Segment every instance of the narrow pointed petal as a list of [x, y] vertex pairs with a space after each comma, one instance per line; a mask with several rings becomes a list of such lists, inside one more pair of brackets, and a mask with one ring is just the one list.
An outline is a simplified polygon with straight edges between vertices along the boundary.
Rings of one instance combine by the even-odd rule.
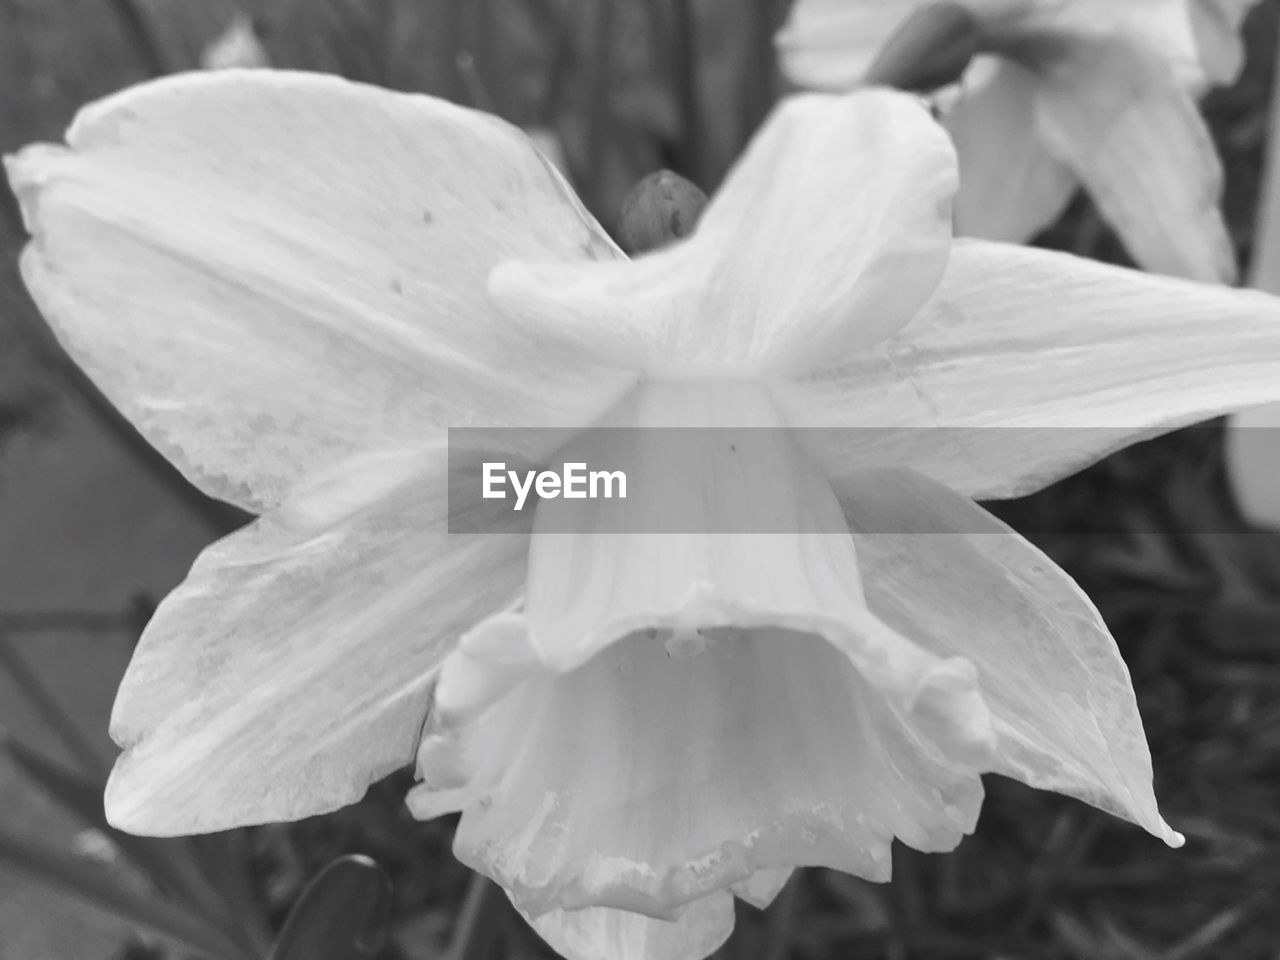
[[957, 241], [945, 279], [932, 301], [897, 338], [797, 382], [775, 384], [774, 394], [791, 425], [836, 428], [813, 432], [811, 438], [831, 477], [871, 466], [911, 467], [973, 498], [1003, 498], [1035, 491], [1135, 441], [1240, 408], [1280, 399], [1280, 299], [1264, 294], [1151, 275], [1052, 252], [972, 240]]
[[149, 835], [190, 834], [326, 812], [360, 799], [369, 783], [412, 761], [436, 669], [463, 629], [509, 603], [521, 587], [526, 537], [499, 533], [471, 537], [445, 534], [444, 455], [435, 454], [380, 458], [347, 466], [301, 492], [280, 509], [210, 547], [198, 558], [186, 581], [164, 600], [145, 631], [119, 690], [111, 721], [111, 736], [125, 748], [106, 789], [106, 812], [114, 826]]
[[628, 911], [604, 908], [590, 908], [572, 911], [555, 911], [528, 920], [534, 928], [565, 960], [701, 960], [715, 951], [732, 933], [734, 922], [733, 897], [724, 893], [716, 893], [690, 904], [676, 920], [661, 920]]
[[976, 664], [981, 690], [995, 720], [998, 742], [993, 770], [1037, 787], [1069, 794], [1138, 824], [1175, 847], [1183, 841], [1159, 816], [1152, 786], [1152, 766], [1128, 671], [1099, 613], [1077, 585], [1042, 552], [966, 498], [916, 473], [883, 469], [848, 476], [839, 488], [862, 559], [868, 604], [876, 615], [938, 656], [962, 656]]
[[635, 358], [657, 375], [732, 370], [735, 374], [803, 368], [830, 354], [867, 346], [897, 331], [924, 303], [944, 269], [951, 240], [951, 207], [958, 180], [951, 141], [916, 97], [877, 88], [839, 97], [812, 94], [788, 98], [776, 109], [707, 207], [691, 238], [629, 263], [545, 265], [514, 261], [495, 270], [490, 290], [511, 313], [545, 325], [553, 317], [577, 327], [631, 328], [654, 344], [648, 357]]
[[794, 83], [807, 88], [840, 92], [851, 89], [861, 82], [882, 46], [925, 0], [797, 0], [791, 6], [786, 23], [774, 38], [782, 72]]
[[1231, 283], [1236, 273], [1234, 252], [1219, 208], [1223, 185], [1222, 167], [1210, 134], [1190, 92], [1178, 83], [1174, 72], [1153, 48], [1112, 37], [1093, 37], [1063, 44], [1042, 68], [1038, 104], [1038, 127], [1050, 151], [1080, 177], [1105, 219], [1111, 224], [1136, 262], [1147, 270], [1211, 282]]
[[944, 119], [956, 146], [960, 175], [960, 189], [956, 199], [955, 226], [958, 235], [1019, 243], [1029, 240], [1058, 218], [1080, 184], [1077, 177], [1047, 151], [1035, 124], [1038, 81], [1032, 72], [1012, 61], [991, 63], [990, 71], [973, 69], [966, 79], [964, 90]]
[[586, 260], [621, 256], [562, 180], [520, 131], [492, 117], [424, 96], [393, 93], [327, 76], [276, 71], [229, 71], [176, 76], [130, 89], [82, 109], [67, 134], [67, 146], [34, 145], [5, 160], [33, 240], [22, 257], [23, 276], [38, 305], [69, 352], [140, 431], [205, 491], [258, 513], [281, 500], [296, 482], [360, 453], [418, 442], [427, 427], [470, 423], [584, 422], [614, 397], [620, 375], [600, 370], [584, 346], [556, 333], [512, 326], [486, 298], [489, 268], [507, 256]]

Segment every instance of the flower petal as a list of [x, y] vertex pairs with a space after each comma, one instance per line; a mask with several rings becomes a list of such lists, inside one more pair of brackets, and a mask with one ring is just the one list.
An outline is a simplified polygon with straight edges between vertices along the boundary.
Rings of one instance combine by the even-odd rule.
[[528, 920], [534, 928], [565, 960], [700, 960], [714, 952], [732, 933], [734, 922], [733, 897], [727, 894], [716, 893], [690, 904], [675, 921], [666, 921], [627, 911], [604, 908], [550, 912]]
[[1127, 669], [1099, 613], [1076, 584], [1043, 553], [968, 499], [920, 475], [905, 470], [873, 470], [845, 477], [840, 491], [862, 560], [868, 604], [877, 616], [939, 657], [961, 656], [976, 664], [983, 697], [991, 708], [999, 740], [993, 770], [1037, 787], [1069, 794], [1140, 825], [1174, 847], [1183, 841], [1159, 816], [1153, 791], [1151, 761]]
[[[904, 716], [898, 696], [865, 679], [842, 652], [819, 636], [783, 630], [705, 630], [702, 652], [676, 656], [646, 630], [627, 636], [568, 674], [537, 666], [491, 702], [429, 719], [417, 760], [423, 782], [410, 793], [409, 806], [419, 818], [462, 809], [454, 849], [460, 859], [504, 885], [520, 908], [533, 916], [556, 910], [608, 907], [673, 919], [686, 904], [736, 885], [753, 883], [759, 871], [811, 864], [829, 866], [878, 880], [888, 879], [892, 837], [925, 851], [951, 850], [974, 825], [983, 793], [970, 756], [951, 756], [935, 734], [956, 716]], [[930, 691], [920, 690], [919, 702], [939, 706]], [[450, 656], [440, 682], [449, 683]]]
[[1232, 410], [1280, 399], [1280, 299], [1257, 293], [1150, 275], [1063, 254], [973, 240], [956, 242], [946, 277], [932, 301], [898, 337], [797, 383], [775, 383], [774, 396], [792, 426], [840, 428], [813, 432], [814, 450], [834, 478], [872, 465], [910, 467], [974, 498], [1014, 497], [1037, 490], [1132, 442]]
[[253, 19], [238, 8], [232, 15], [231, 21], [223, 31], [202, 49], [199, 60], [201, 68], [209, 70], [241, 68], [267, 68], [271, 66], [270, 56], [263, 45]]
[[484, 293], [488, 269], [507, 256], [584, 260], [621, 256], [562, 180], [520, 131], [494, 118], [425, 96], [394, 93], [328, 76], [274, 71], [231, 71], [178, 76], [133, 88], [83, 109], [67, 134], [69, 147], [33, 145], [5, 161], [33, 238], [22, 259], [24, 277], [37, 303], [69, 351], [145, 436], [209, 493], [258, 512], [280, 501], [298, 480], [359, 453], [414, 444], [430, 426], [588, 421], [614, 398], [625, 375], [600, 370], [585, 347], [556, 331], [515, 326], [497, 311]]
[[1013, 242], [1026, 242], [1057, 219], [1079, 185], [1077, 177], [1048, 153], [1035, 127], [1038, 80], [1029, 70], [1011, 61], [996, 61], [989, 70], [970, 69], [962, 94], [946, 116], [945, 123], [955, 142], [960, 172], [960, 189], [956, 199], [955, 226], [958, 235]]
[[781, 892], [794, 873], [794, 869], [774, 869], [758, 870], [746, 880], [732, 885], [731, 890], [740, 898], [761, 910], [766, 909]]
[[[543, 501], [537, 507], [524, 609], [495, 615], [465, 635], [441, 668], [417, 761], [422, 782], [409, 801], [420, 818], [462, 809], [454, 850], [462, 860], [498, 880], [529, 914], [602, 905], [670, 918], [680, 906], [718, 890], [749, 883], [759, 871], [817, 862], [881, 879], [887, 870], [892, 836], [924, 850], [949, 849], [970, 829], [982, 795], [975, 771], [989, 761], [994, 735], [970, 663], [928, 655], [868, 613], [858, 591], [858, 567], [840, 508], [826, 483], [774, 422], [774, 428], [717, 433], [725, 452], [704, 476], [679, 474], [673, 485], [726, 522], [675, 533], [653, 532], [657, 514], [644, 511], [619, 533], [597, 528], [599, 501]], [[669, 468], [665, 456], [652, 457], [643, 440], [677, 413], [692, 427], [723, 414], [765, 426], [767, 397], [755, 383], [649, 383], [634, 402], [639, 411], [617, 435], [631, 439], [634, 457], [616, 445], [607, 459], [582, 449], [572, 459], [623, 468], [636, 492], [659, 486]], [[786, 533], [733, 533], [757, 513], [772, 510], [787, 521]]]
[[1017, 34], [1057, 38], [1091, 36], [1120, 36], [1159, 52], [1166, 60], [1179, 65], [1196, 57], [1197, 53], [1189, 6], [1200, 0], [1129, 0], [1123, 4], [1109, 0], [1021, 0], [1026, 13], [1018, 21], [1007, 24], [1006, 38]]
[[782, 72], [794, 83], [807, 88], [843, 92], [859, 84], [882, 46], [915, 10], [925, 5], [924, 0], [794, 0], [784, 25], [774, 39]]
[[1235, 413], [1228, 421], [1224, 437], [1224, 456], [1228, 480], [1242, 516], [1255, 526], [1280, 530], [1280, 485], [1276, 482], [1280, 474], [1280, 406], [1269, 404]]
[[1223, 185], [1222, 167], [1211, 137], [1191, 94], [1180, 85], [1172, 69], [1154, 49], [1110, 36], [1096, 36], [1061, 43], [1037, 66], [1041, 79], [1038, 96], [1038, 128], [1052, 154], [1073, 169], [1137, 263], [1152, 271], [1212, 282], [1232, 282], [1236, 272], [1234, 253], [1219, 207]]
[[945, 267], [951, 234], [951, 202], [957, 186], [954, 153], [948, 138], [916, 97], [876, 88], [840, 97], [811, 94], [789, 98], [778, 106], [711, 201], [691, 238], [628, 263], [550, 265], [510, 262], [495, 270], [490, 291], [514, 314], [542, 323], [576, 316], [575, 326], [631, 327], [655, 344], [645, 366], [658, 376], [731, 371], [736, 375], [800, 368], [830, 354], [867, 346], [895, 332], [921, 307]]
[[498, 533], [470, 537], [444, 534], [447, 483], [443, 452], [375, 458], [346, 465], [253, 524], [210, 547], [199, 557], [186, 581], [163, 601], [144, 633], [117, 696], [111, 723], [112, 737], [125, 748], [107, 786], [106, 811], [113, 825], [147, 835], [189, 834], [326, 812], [359, 799], [368, 784], [413, 759], [435, 669], [462, 630], [511, 601], [521, 587], [527, 537]]
[[[706, 646], [704, 632], [716, 629], [779, 629], [820, 635], [844, 654], [865, 680], [947, 757], [982, 757], [990, 737], [980, 699], [974, 696], [968, 666], [959, 661], [936, 661], [867, 616], [859, 589], [858, 564], [840, 507], [827, 481], [781, 423], [767, 392], [758, 383], [711, 382], [650, 382], [617, 407], [606, 422], [616, 427], [575, 440], [563, 455], [567, 461], [609, 465], [627, 475], [630, 495], [617, 501], [551, 499], [538, 505], [530, 550], [524, 614], [539, 660], [561, 673], [574, 669], [633, 632], [644, 631], [664, 644], [670, 656], [694, 655]], [[725, 424], [749, 424], [739, 431]]]
[[1192, 87], [1197, 90], [1234, 83], [1243, 67], [1244, 55], [1241, 31], [1245, 18], [1258, 0], [1189, 0], [1191, 21], [1199, 54], [1200, 73]]

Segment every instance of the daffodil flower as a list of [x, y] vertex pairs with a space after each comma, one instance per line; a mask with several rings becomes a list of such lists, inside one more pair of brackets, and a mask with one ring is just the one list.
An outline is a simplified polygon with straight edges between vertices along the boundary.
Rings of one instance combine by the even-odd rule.
[[[979, 55], [962, 78], [961, 92], [944, 119], [958, 147], [962, 182], [955, 214], [960, 235], [1023, 242], [1056, 220], [1081, 183], [1136, 262], [1151, 271], [1203, 280], [1229, 282], [1235, 277], [1234, 253], [1219, 209], [1222, 167], [1194, 98], [1211, 86], [1231, 82], [1241, 66], [1239, 26], [1253, 0], [959, 0], [975, 21]], [[777, 40], [783, 70], [800, 86], [843, 91], [860, 82], [882, 45], [912, 16], [931, 6], [924, 0], [797, 0]]]
[[[83, 109], [61, 145], [31, 145], [6, 162], [33, 239], [21, 259], [26, 284], [63, 344], [140, 431], [204, 490], [262, 516], [204, 552], [146, 629], [118, 693], [110, 731], [124, 749], [106, 790], [109, 821], [133, 833], [182, 834], [324, 813], [358, 800], [369, 783], [416, 759], [420, 781], [407, 800], [419, 818], [462, 810], [455, 852], [498, 882], [551, 945], [573, 960], [677, 960], [709, 954], [731, 930], [733, 894], [765, 905], [796, 865], [819, 864], [885, 881], [894, 836], [923, 851], [950, 851], [976, 824], [987, 770], [1078, 797], [1180, 844], [1156, 808], [1151, 761], [1125, 666], [1095, 607], [1051, 560], [969, 500], [1029, 492], [1131, 440], [1242, 405], [1280, 398], [1280, 301], [1261, 294], [1139, 274], [1064, 255], [951, 237], [956, 161], [950, 140], [915, 97], [886, 90], [791, 98], [774, 111], [686, 240], [628, 261], [524, 134], [497, 119], [434, 99], [290, 72], [234, 71], [157, 80]], [[591, 503], [572, 515], [545, 499], [524, 527], [451, 535], [444, 427], [506, 426], [589, 446], [603, 436], [647, 483], [642, 431], [583, 431], [596, 425], [765, 427], [758, 450], [707, 450], [706, 470], [688, 480], [707, 524], [678, 533], [604, 530]], [[732, 532], [762, 512], [780, 520], [774, 533]]]

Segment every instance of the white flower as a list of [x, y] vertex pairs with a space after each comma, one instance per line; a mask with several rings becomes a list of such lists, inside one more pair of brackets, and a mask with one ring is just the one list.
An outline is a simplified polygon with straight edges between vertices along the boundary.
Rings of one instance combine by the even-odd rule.
[[[765, 125], [687, 240], [628, 262], [524, 135], [497, 119], [439, 101], [302, 73], [235, 71], [158, 80], [84, 109], [61, 146], [31, 145], [6, 162], [33, 238], [22, 258], [23, 278], [64, 345], [144, 435], [205, 490], [263, 516], [205, 551], [147, 628], [117, 696], [111, 733], [124, 748], [105, 796], [110, 821], [131, 831], [173, 835], [318, 814], [358, 800], [369, 783], [416, 758], [421, 782], [408, 801], [419, 817], [462, 809], [457, 854], [501, 883], [543, 936], [570, 959], [667, 960], [705, 956], [730, 932], [733, 894], [765, 904], [797, 864], [822, 864], [886, 880], [893, 836], [925, 851], [951, 850], [975, 824], [986, 770], [1082, 798], [1179, 844], [1155, 806], [1151, 764], [1126, 669], [1098, 613], [1064, 572], [967, 498], [1026, 493], [1133, 439], [1246, 404], [1280, 398], [1280, 302], [1263, 295], [1153, 277], [1052, 253], [950, 238], [955, 161], [950, 141], [913, 97], [882, 90], [788, 100]], [[645, 432], [580, 431], [589, 424], [776, 427], [742, 448], [710, 447], [679, 481], [703, 527], [659, 535], [640, 496], [627, 535], [602, 529], [603, 512], [544, 500], [528, 525], [496, 533], [449, 534], [444, 429], [451, 426], [551, 427], [574, 448], [612, 439], [636, 489], [660, 482], [644, 457]], [[731, 532], [761, 514], [778, 522], [772, 533]]]
[[262, 44], [252, 19], [238, 10], [228, 27], [201, 51], [200, 64], [203, 69], [262, 68], [270, 67], [270, 58]]
[[[1218, 207], [1222, 188], [1222, 167], [1194, 98], [1211, 86], [1232, 81], [1241, 64], [1238, 27], [1253, 0], [961, 0], [977, 22], [980, 55], [962, 78], [962, 93], [944, 120], [958, 148], [962, 186], [957, 201], [957, 230], [961, 235], [1022, 242], [1056, 220], [1081, 182], [1138, 264], [1153, 271], [1209, 281], [1230, 281], [1235, 275], [1234, 254]], [[880, 47], [909, 17], [930, 6], [922, 0], [797, 0], [777, 41], [784, 71], [799, 85], [842, 91], [858, 84]]]

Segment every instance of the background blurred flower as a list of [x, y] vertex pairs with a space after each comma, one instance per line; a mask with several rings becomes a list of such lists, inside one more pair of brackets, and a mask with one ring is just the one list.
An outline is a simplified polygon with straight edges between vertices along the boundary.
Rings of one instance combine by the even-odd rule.
[[1245, 0], [973, 0], [944, 6], [915, 0], [797, 0], [777, 41], [784, 71], [798, 84], [824, 89], [847, 89], [861, 81], [881, 46], [912, 16], [925, 17], [930, 8], [962, 6], [975, 19], [979, 55], [962, 79], [962, 92], [943, 118], [959, 149], [962, 185], [957, 202], [957, 229], [963, 235], [1023, 242], [1056, 220], [1081, 182], [1138, 264], [1158, 272], [1205, 280], [1230, 281], [1235, 275], [1234, 254], [1218, 208], [1222, 185], [1221, 166], [1194, 98], [1210, 86], [1231, 81], [1241, 62], [1238, 27], [1250, 4]]
[[[1178, 842], [1155, 808], [1150, 763], [1124, 665], [1096, 609], [1046, 557], [966, 499], [1029, 492], [1132, 439], [1280, 394], [1280, 305], [1266, 296], [1156, 278], [1044, 252], [949, 238], [955, 162], [949, 143], [913, 98], [881, 91], [790, 101], [759, 134], [688, 241], [627, 262], [524, 135], [486, 114], [317, 76], [265, 72], [183, 77], [137, 88], [83, 110], [63, 146], [30, 146], [7, 163], [33, 239], [23, 258], [24, 279], [64, 344], [147, 437], [207, 491], [264, 516], [207, 550], [148, 626], [117, 699], [112, 734], [126, 747], [107, 792], [114, 823], [163, 835], [320, 813], [356, 800], [370, 782], [419, 755], [418, 814], [464, 809], [457, 852], [504, 883], [542, 933], [569, 957], [676, 957], [711, 951], [732, 926], [731, 892], [767, 903], [795, 863], [826, 863], [883, 880], [894, 835], [924, 850], [949, 850], [975, 823], [986, 769], [1080, 797]], [[591, 526], [564, 538], [522, 534], [448, 535], [442, 430], [452, 425], [584, 427], [609, 413], [625, 423], [896, 427], [879, 433], [822, 431], [820, 448], [770, 451], [739, 474], [782, 495], [761, 502], [796, 515], [796, 532], [716, 551], [711, 536], [622, 542]], [[930, 426], [1036, 430], [967, 429], [945, 444]], [[739, 501], [696, 486], [716, 508]], [[833, 198], [861, 215], [830, 217]], [[830, 537], [830, 515], [854, 535]]]
[[201, 52], [200, 66], [208, 70], [239, 68], [263, 68], [271, 66], [270, 59], [259, 37], [254, 21], [242, 12], [237, 11], [228, 27]]
[[[1247, 521], [1257, 527], [1280, 529], [1280, 405], [1264, 405], [1235, 413], [1228, 418], [1224, 446], [1226, 472], [1236, 506]], [[1268, 120], [1269, 142], [1263, 166], [1261, 190], [1253, 215], [1254, 223], [1253, 247], [1248, 279], [1249, 286], [1271, 293], [1280, 293], [1280, 95], [1280, 73], [1272, 79], [1272, 101]], [[1214, 6], [1223, 17], [1237, 16], [1240, 8], [1249, 6], [1244, 0], [1220, 0]], [[1232, 65], [1228, 51], [1227, 67]]]

